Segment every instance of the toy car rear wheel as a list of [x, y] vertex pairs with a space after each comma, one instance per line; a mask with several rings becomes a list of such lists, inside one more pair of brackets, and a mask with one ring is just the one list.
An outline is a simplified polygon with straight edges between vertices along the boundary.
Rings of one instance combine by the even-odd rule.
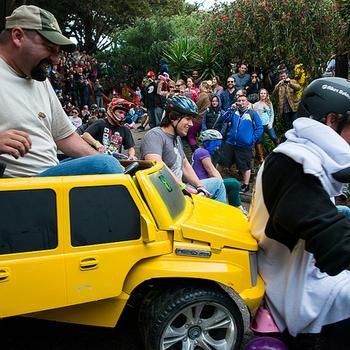
[[142, 327], [144, 334], [144, 338], [147, 350], [203, 350], [213, 349], [228, 350], [239, 349], [242, 341], [244, 330], [243, 322], [240, 311], [232, 300], [222, 291], [218, 289], [208, 288], [180, 288], [161, 292], [151, 299], [152, 303], [146, 302], [147, 310], [143, 309], [143, 323]]

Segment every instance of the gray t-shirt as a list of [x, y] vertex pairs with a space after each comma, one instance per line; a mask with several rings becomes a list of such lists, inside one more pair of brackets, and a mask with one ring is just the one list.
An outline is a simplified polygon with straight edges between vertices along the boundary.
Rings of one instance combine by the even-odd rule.
[[141, 158], [144, 159], [147, 154], [156, 154], [160, 156], [162, 160], [173, 173], [181, 180], [183, 173], [182, 168], [185, 155], [180, 137], [172, 135], [163, 131], [161, 127], [155, 127], [146, 133], [141, 144]]

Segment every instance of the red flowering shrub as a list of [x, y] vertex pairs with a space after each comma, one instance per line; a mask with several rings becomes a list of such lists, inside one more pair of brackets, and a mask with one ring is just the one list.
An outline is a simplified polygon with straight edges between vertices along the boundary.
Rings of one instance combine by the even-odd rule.
[[272, 63], [277, 63], [294, 58], [305, 66], [309, 72], [314, 72], [321, 62], [325, 62], [334, 51], [341, 39], [343, 29], [335, 0], [321, 0], [317, 1], [301, 0], [236, 0], [229, 4], [215, 8], [208, 16], [203, 34], [206, 41], [217, 47], [224, 62], [236, 62], [243, 60], [255, 66], [267, 67]]

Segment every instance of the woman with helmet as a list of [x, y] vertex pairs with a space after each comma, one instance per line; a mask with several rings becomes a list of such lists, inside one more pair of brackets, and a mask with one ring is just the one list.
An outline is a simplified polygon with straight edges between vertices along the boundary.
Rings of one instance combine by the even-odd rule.
[[266, 283], [266, 301], [280, 330], [284, 333], [291, 349], [310, 349], [310, 342], [319, 344], [318, 349], [350, 349], [350, 221], [342, 214], [337, 211], [333, 197], [340, 194], [344, 183], [350, 183], [350, 81], [342, 78], [320, 78], [312, 82], [303, 93], [298, 110], [298, 117], [293, 124], [293, 129], [286, 132], [286, 141], [276, 147], [266, 159], [258, 172], [250, 214], [251, 232], [258, 241], [260, 248], [258, 259], [259, 272]]
[[103, 106], [102, 108], [98, 108], [98, 119], [101, 119], [106, 118], [106, 110]]
[[136, 159], [135, 152], [135, 143], [132, 135], [129, 129], [124, 125], [125, 116], [129, 109], [134, 107], [134, 104], [122, 98], [113, 98], [111, 102], [108, 104], [107, 113], [107, 117], [99, 119], [88, 127], [85, 131], [82, 136], [83, 139], [98, 151], [102, 153], [115, 154], [120, 153], [122, 145], [127, 152], [128, 159]]
[[202, 194], [222, 202], [226, 203], [226, 191], [222, 179], [211, 178], [200, 180], [194, 171], [191, 165], [186, 158], [182, 145], [181, 138], [187, 135], [189, 129], [193, 124], [192, 118], [197, 115], [198, 111], [196, 104], [188, 97], [177, 95], [167, 100], [164, 115], [159, 126], [151, 129], [145, 134], [141, 144], [141, 155], [142, 159], [162, 162], [172, 171], [174, 176], [182, 190], [187, 193]]
[[[222, 179], [222, 177], [218, 170], [215, 167], [211, 159], [211, 155], [221, 146], [222, 142], [222, 136], [220, 132], [214, 129], [208, 129], [201, 132], [199, 136], [199, 142], [201, 143], [201, 147], [198, 148], [194, 151], [193, 156], [192, 166], [200, 180], [212, 177]], [[225, 178], [223, 180], [227, 195], [228, 203], [233, 206], [240, 208], [245, 215], [246, 213], [245, 209], [241, 206], [240, 191], [240, 183], [237, 179], [233, 178]]]

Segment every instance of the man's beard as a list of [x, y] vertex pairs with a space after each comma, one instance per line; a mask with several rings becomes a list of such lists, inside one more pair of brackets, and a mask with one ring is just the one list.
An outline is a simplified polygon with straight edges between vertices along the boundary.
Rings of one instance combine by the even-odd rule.
[[44, 59], [36, 66], [31, 70], [31, 78], [38, 81], [45, 81], [48, 75], [48, 68], [52, 65], [52, 61], [51, 60], [46, 58], [47, 59]]

